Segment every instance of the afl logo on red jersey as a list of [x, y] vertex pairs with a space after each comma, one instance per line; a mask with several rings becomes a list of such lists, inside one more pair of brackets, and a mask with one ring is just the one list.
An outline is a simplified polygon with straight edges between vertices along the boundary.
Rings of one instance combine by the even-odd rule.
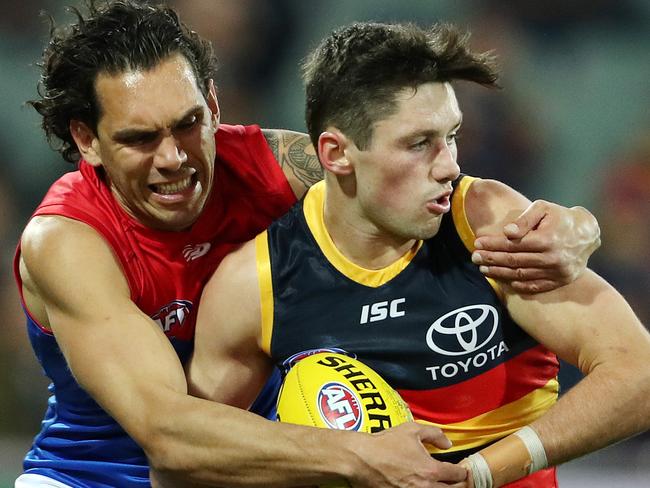
[[183, 327], [185, 320], [189, 316], [193, 306], [192, 302], [188, 300], [174, 300], [163, 307], [151, 317], [162, 329], [167, 336], [180, 336], [179, 332]]
[[318, 394], [317, 405], [321, 417], [331, 429], [358, 431], [361, 426], [363, 419], [363, 412], [360, 406], [360, 402], [354, 393], [346, 386], [337, 382], [331, 382], [322, 386]]

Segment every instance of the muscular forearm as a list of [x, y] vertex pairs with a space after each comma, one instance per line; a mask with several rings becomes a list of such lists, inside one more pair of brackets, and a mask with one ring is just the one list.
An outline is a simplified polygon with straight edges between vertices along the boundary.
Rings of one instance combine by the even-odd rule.
[[538, 432], [546, 451], [549, 463], [555, 465], [604, 447], [615, 442], [650, 428], [650, 376], [647, 365], [636, 359], [630, 358], [629, 362], [613, 367], [604, 365], [595, 368], [579, 383], [564, 395], [557, 404], [542, 417], [531, 425]]
[[[355, 457], [347, 448], [347, 433], [274, 423], [243, 410], [189, 397], [189, 401], [177, 406], [174, 422], [156, 427], [159, 434], [144, 444], [145, 451], [149, 458], [154, 478], [160, 486], [187, 486], [192, 483], [231, 487], [258, 486], [262, 487], [316, 485], [351, 474]], [[336, 450], [326, 448], [336, 445]], [[178, 409], [186, 410], [183, 415]]]
[[619, 367], [597, 367], [582, 381], [560, 399], [547, 413], [531, 424], [532, 430], [525, 435], [513, 434], [479, 452], [480, 458], [474, 456], [463, 462], [467, 467], [477, 473], [478, 486], [482, 486], [480, 479], [492, 478], [492, 487], [497, 488], [521, 478], [533, 471], [544, 467], [557, 465], [583, 455], [650, 428], [650, 375], [642, 362], [631, 362]]

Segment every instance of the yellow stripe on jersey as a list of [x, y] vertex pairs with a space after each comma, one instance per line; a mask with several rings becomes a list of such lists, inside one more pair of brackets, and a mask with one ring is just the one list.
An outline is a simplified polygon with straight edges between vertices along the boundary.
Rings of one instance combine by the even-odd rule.
[[[471, 252], [475, 251], [474, 243], [476, 236], [468, 221], [465, 209], [465, 198], [468, 191], [471, 186], [478, 178], [468, 176], [464, 176], [460, 181], [455, 190], [452, 196], [451, 208], [452, 216], [456, 230], [466, 248]], [[494, 279], [485, 277], [500, 298], [503, 299], [504, 296], [499, 284]]]
[[324, 224], [324, 204], [326, 188], [325, 182], [321, 181], [312, 186], [304, 199], [303, 208], [305, 218], [311, 232], [328, 261], [341, 273], [350, 279], [360, 284], [374, 288], [384, 285], [405, 269], [415, 256], [422, 245], [423, 241], [417, 241], [413, 247], [395, 262], [384, 268], [376, 270], [367, 269], [359, 266], [347, 259], [338, 249], [332, 240]]
[[535, 390], [521, 398], [489, 412], [461, 422], [448, 424], [439, 424], [417, 419], [417, 422], [428, 425], [433, 425], [440, 428], [453, 444], [450, 449], [445, 450], [429, 447], [430, 453], [446, 453], [466, 450], [482, 446], [506, 436], [529, 424], [544, 414], [557, 400], [559, 389], [557, 378], [553, 378], [544, 386]]
[[273, 328], [274, 301], [271, 269], [267, 230], [255, 237], [256, 256], [257, 272], [260, 296], [261, 312], [261, 346], [264, 352], [270, 355], [271, 343], [271, 339]]

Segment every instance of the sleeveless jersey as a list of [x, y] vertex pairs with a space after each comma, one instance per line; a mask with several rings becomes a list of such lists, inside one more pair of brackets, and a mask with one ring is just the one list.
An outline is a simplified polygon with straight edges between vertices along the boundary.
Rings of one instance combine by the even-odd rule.
[[[295, 201], [294, 194], [258, 126], [221, 126], [215, 135], [217, 148], [214, 185], [204, 210], [198, 220], [187, 231], [171, 232], [147, 228], [128, 215], [114, 199], [99, 170], [82, 161], [78, 170], [65, 175], [54, 183], [33, 215], [60, 215], [86, 223], [97, 231], [108, 243], [121, 265], [129, 286], [132, 300], [163, 329], [183, 363], [191, 352], [198, 302], [203, 287], [223, 257], [236, 246], [252, 238], [289, 209]], [[46, 375], [51, 379], [49, 404], [42, 427], [24, 461], [25, 473], [43, 475], [75, 487], [149, 487], [148, 465], [144, 453], [110, 416], [80, 387], [71, 374], [53, 334], [40, 326], [25, 309], [30, 341]], [[22, 290], [18, 267], [20, 252], [18, 247], [14, 268], [18, 285]]]
[[[438, 235], [416, 245], [398, 260], [384, 269], [370, 270], [357, 266], [342, 255], [327, 233], [323, 217], [325, 182], [320, 182], [311, 189], [303, 201], [256, 238], [257, 265], [262, 307], [262, 345], [275, 363], [286, 370], [295, 359], [318, 350], [342, 350], [372, 367], [400, 393], [418, 421], [439, 426], [454, 444], [448, 451], [431, 450], [435, 458], [456, 462], [537, 419], [556, 402], [558, 391], [556, 356], [525, 333], [510, 317], [498, 296], [498, 284], [488, 281], [471, 261], [470, 247], [475, 239], [465, 215], [464, 197], [474, 178], [465, 176], [454, 186], [451, 215], [444, 215]], [[516, 487], [556, 487], [555, 469], [547, 469], [507, 486]]]

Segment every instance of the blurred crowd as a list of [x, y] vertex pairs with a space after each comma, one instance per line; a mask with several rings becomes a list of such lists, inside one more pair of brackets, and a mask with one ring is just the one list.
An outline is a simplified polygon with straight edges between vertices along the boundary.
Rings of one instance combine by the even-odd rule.
[[[645, 325], [650, 326], [650, 82], [650, 3], [645, 0], [547, 0], [543, 2], [507, 0], [439, 0], [432, 2], [413, 0], [170, 0], [186, 23], [213, 42], [219, 61], [217, 84], [223, 122], [260, 125], [304, 131], [299, 62], [320, 37], [336, 27], [357, 20], [433, 22], [447, 20], [471, 29], [474, 47], [495, 52], [503, 69], [502, 90], [493, 91], [471, 86], [457, 87], [465, 122], [459, 143], [459, 159], [464, 173], [501, 179], [533, 198], [551, 199], [568, 206], [582, 205], [590, 209], [601, 222], [603, 244], [590, 265], [613, 283], [635, 308]], [[80, 1], [40, 0], [3, 1], [0, 23], [0, 304], [4, 313], [0, 335], [0, 439], [24, 439], [24, 450], [37, 429], [45, 406], [47, 384], [29, 347], [11, 263], [20, 231], [51, 182], [61, 173], [74, 169], [49, 148], [40, 129], [38, 115], [23, 102], [35, 97], [39, 73], [36, 65], [50, 29], [46, 12], [60, 23], [72, 19], [63, 7]]]

